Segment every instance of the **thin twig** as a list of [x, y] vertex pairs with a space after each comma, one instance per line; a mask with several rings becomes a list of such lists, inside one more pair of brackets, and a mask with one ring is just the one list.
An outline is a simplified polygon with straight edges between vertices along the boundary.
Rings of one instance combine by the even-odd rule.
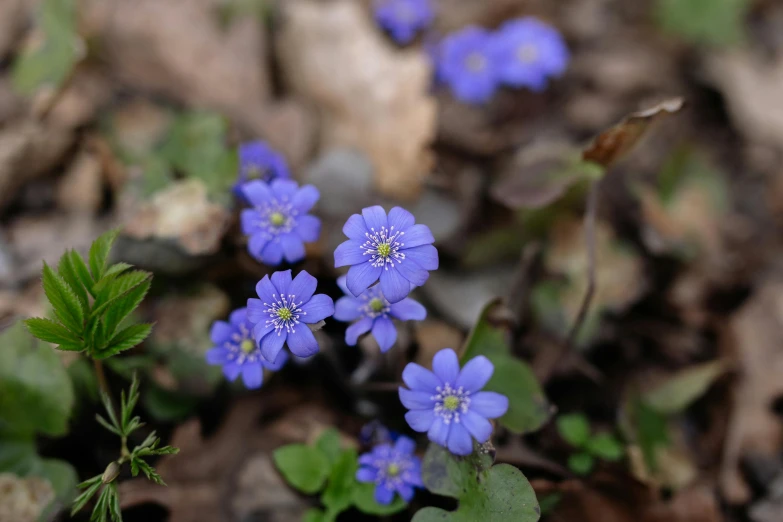
[[93, 359], [94, 368], [98, 380], [99, 386], [102, 392], [110, 396], [111, 394], [106, 378], [103, 366], [102, 361]]
[[594, 181], [591, 185], [588, 197], [584, 220], [585, 226], [585, 238], [588, 262], [587, 272], [588, 282], [588, 286], [575, 321], [567, 338], [567, 345], [572, 347], [585, 320], [594, 296], [596, 283], [595, 271], [596, 265], [596, 249], [595, 234], [599, 187], [598, 181]]

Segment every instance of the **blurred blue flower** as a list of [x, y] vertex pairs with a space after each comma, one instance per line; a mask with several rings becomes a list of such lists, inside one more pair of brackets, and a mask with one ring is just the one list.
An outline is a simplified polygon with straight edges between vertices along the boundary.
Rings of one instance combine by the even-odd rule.
[[355, 346], [359, 337], [372, 329], [372, 333], [382, 352], [388, 351], [395, 343], [398, 334], [391, 318], [404, 321], [411, 320], [422, 320], [426, 318], [426, 309], [419, 303], [411, 298], [406, 298], [392, 305], [385, 299], [379, 284], [368, 289], [357, 298], [352, 295], [346, 285], [346, 276], [342, 276], [336, 281], [346, 296], [338, 299], [335, 305], [334, 319], [346, 322], [358, 321], [347, 328], [345, 339], [348, 345]]
[[253, 325], [253, 335], [256, 342], [261, 348], [261, 354], [268, 361], [276, 361], [285, 343], [293, 354], [299, 357], [308, 357], [318, 352], [318, 344], [308, 324], [314, 324], [334, 314], [334, 304], [332, 299], [324, 294], [314, 294], [318, 280], [303, 270], [292, 280], [291, 270], [274, 272], [271, 278], [265, 275], [255, 288], [260, 299], [250, 298], [247, 303], [247, 317]]
[[398, 433], [388, 429], [383, 423], [376, 419], [365, 424], [362, 427], [359, 434], [359, 441], [362, 446], [374, 446], [378, 444], [389, 443], [393, 442], [399, 437]]
[[234, 189], [237, 195], [241, 196], [241, 186], [249, 181], [258, 180], [269, 182], [275, 179], [287, 179], [291, 177], [285, 158], [279, 153], [272, 149], [266, 142], [258, 140], [244, 143], [239, 146], [239, 174]]
[[467, 103], [481, 103], [490, 99], [498, 87], [498, 80], [496, 68], [491, 52], [492, 33], [482, 28], [471, 26], [451, 34], [444, 38], [437, 52], [438, 66], [437, 77], [449, 86], [457, 99]]
[[566, 70], [569, 60], [569, 52], [561, 35], [556, 29], [532, 17], [528, 17], [505, 22], [494, 35], [490, 46], [492, 59], [496, 66], [498, 79], [505, 84], [516, 87], [526, 87], [534, 91], [540, 91], [546, 88], [548, 78], [561, 76]]
[[387, 214], [380, 205], [362, 209], [362, 215], [354, 214], [346, 222], [342, 230], [349, 239], [337, 247], [334, 253], [335, 267], [350, 266], [345, 285], [355, 297], [359, 297], [374, 283], [380, 279], [380, 289], [388, 302], [394, 304], [406, 298], [412, 287], [424, 284], [429, 276], [428, 271], [438, 269], [438, 252], [432, 244], [434, 239], [430, 230], [425, 224], [415, 224], [415, 217], [409, 212], [396, 206]]
[[486, 419], [493, 419], [504, 415], [508, 408], [508, 400], [506, 396], [494, 392], [480, 391], [490, 379], [494, 370], [493, 364], [485, 356], [478, 356], [467, 362], [461, 371], [456, 353], [448, 348], [439, 351], [433, 358], [433, 372], [415, 363], [407, 364], [403, 372], [403, 380], [410, 389], [399, 387], [399, 393], [402, 404], [410, 410], [404, 417], [413, 430], [427, 433], [430, 440], [447, 448], [451, 453], [462, 456], [471, 454], [473, 449], [472, 438], [481, 444], [488, 440], [492, 431], [492, 424]]
[[429, 0], [377, 0], [375, 10], [375, 15], [377, 23], [391, 34], [393, 39], [401, 44], [406, 44], [412, 41], [420, 30], [426, 29], [432, 22], [434, 18], [434, 13]]
[[233, 381], [241, 374], [246, 387], [250, 389], [256, 389], [261, 387], [263, 383], [263, 368], [275, 371], [280, 370], [288, 360], [288, 352], [279, 353], [272, 364], [262, 357], [259, 347], [252, 337], [252, 325], [247, 318], [247, 308], [241, 308], [232, 312], [229, 317], [229, 322], [221, 321], [214, 322], [211, 329], [211, 339], [215, 346], [206, 352], [206, 360], [209, 364], [223, 366], [223, 373], [228, 380]]
[[304, 243], [316, 241], [320, 233], [321, 224], [320, 219], [308, 214], [320, 197], [318, 190], [312, 185], [299, 186], [295, 181], [276, 179], [269, 184], [257, 180], [244, 184], [241, 189], [245, 198], [253, 208], [243, 210], [241, 214], [241, 224], [243, 233], [249, 236], [248, 251], [256, 259], [270, 266], [280, 265], [284, 257], [290, 264], [299, 261], [305, 257]]
[[356, 478], [359, 482], [376, 484], [375, 499], [380, 504], [387, 505], [391, 503], [396, 492], [408, 503], [413, 497], [415, 488], [423, 487], [421, 475], [421, 460], [414, 454], [416, 447], [414, 441], [406, 436], [400, 436], [394, 444], [382, 444], [374, 447], [372, 451], [361, 455], [358, 461], [360, 466], [356, 474]]

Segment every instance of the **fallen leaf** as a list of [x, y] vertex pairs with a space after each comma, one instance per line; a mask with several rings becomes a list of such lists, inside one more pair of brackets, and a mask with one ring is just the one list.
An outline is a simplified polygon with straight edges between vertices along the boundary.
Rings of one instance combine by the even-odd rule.
[[44, 510], [55, 497], [54, 492], [49, 482], [37, 477], [20, 478], [10, 473], [0, 473], [0, 522], [37, 522], [41, 516]]

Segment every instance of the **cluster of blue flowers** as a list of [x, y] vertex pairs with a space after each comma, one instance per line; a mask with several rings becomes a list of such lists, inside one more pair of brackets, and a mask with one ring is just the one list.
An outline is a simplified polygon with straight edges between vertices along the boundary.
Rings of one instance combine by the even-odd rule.
[[[306, 358], [317, 353], [320, 347], [310, 327], [331, 316], [352, 324], [346, 330], [346, 344], [355, 345], [361, 335], [371, 332], [383, 352], [392, 348], [398, 336], [393, 321], [423, 320], [426, 316], [426, 308], [408, 296], [413, 289], [426, 283], [430, 271], [438, 269], [439, 259], [431, 230], [425, 225], [416, 223], [414, 215], [398, 206], [387, 213], [381, 206], [371, 206], [349, 217], [342, 229], [347, 238], [334, 252], [335, 268], [350, 267], [337, 282], [346, 295], [335, 302], [326, 294], [316, 294], [317, 280], [303, 269], [294, 278], [291, 270], [277, 271], [256, 283], [257, 298], [249, 298], [246, 306], [231, 313], [228, 321], [215, 321], [210, 332], [214, 347], [205, 354], [209, 364], [222, 366], [225, 377], [233, 382], [241, 375], [246, 388], [257, 389], [263, 385], [264, 370], [278, 371], [291, 356]], [[403, 405], [410, 410], [405, 417], [413, 431], [427, 432], [429, 439], [458, 455], [469, 455], [473, 449], [473, 440], [486, 443], [493, 428], [488, 420], [504, 415], [509, 405], [505, 396], [481, 391], [495, 369], [483, 355], [470, 360], [461, 371], [455, 351], [446, 348], [434, 355], [433, 372], [413, 363], [407, 364], [402, 377], [408, 388], [398, 390]], [[284, 260], [293, 264], [305, 257], [304, 243], [318, 240], [321, 221], [309, 213], [320, 197], [318, 190], [310, 185], [301, 187], [291, 179], [282, 157], [260, 141], [240, 147], [240, 174], [236, 192], [250, 207], [241, 212], [242, 231], [248, 236], [248, 252], [256, 259], [274, 267]], [[358, 481], [376, 483], [375, 498], [380, 503], [389, 504], [397, 493], [406, 501], [412, 499], [414, 488], [422, 487], [420, 460], [415, 455], [415, 442], [402, 435], [394, 441], [382, 441], [359, 459]]]
[[563, 38], [556, 29], [532, 17], [510, 20], [494, 31], [472, 26], [446, 36], [435, 51], [438, 78], [449, 86], [459, 100], [469, 103], [480, 103], [488, 101], [500, 86], [504, 85], [516, 88], [526, 88], [537, 92], [545, 89], [549, 79], [562, 75], [566, 70], [570, 56]]
[[419, 32], [429, 27], [434, 19], [434, 12], [430, 0], [377, 0], [375, 7], [375, 16], [377, 23], [387, 31], [395, 41], [403, 45], [411, 42]]

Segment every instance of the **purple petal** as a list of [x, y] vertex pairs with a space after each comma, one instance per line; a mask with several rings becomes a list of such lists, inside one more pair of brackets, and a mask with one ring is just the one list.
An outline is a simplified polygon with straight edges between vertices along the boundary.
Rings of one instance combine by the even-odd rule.
[[473, 443], [470, 435], [466, 428], [460, 423], [453, 423], [451, 427], [448, 439], [447, 446], [450, 452], [456, 455], [465, 456], [472, 454], [473, 449]]
[[483, 417], [494, 419], [502, 416], [508, 411], [508, 397], [495, 392], [482, 391], [471, 396], [470, 410], [475, 412]]
[[229, 359], [228, 356], [230, 352], [224, 348], [220, 347], [216, 347], [208, 350], [205, 354], [206, 362], [211, 365], [224, 365], [229, 363]]
[[349, 346], [353, 346], [357, 344], [359, 336], [360, 336], [368, 332], [372, 327], [373, 323], [373, 319], [366, 317], [347, 327], [345, 341]]
[[260, 344], [262, 357], [270, 362], [275, 361], [286, 340], [287, 336], [286, 332], [282, 331], [280, 332], [272, 331], [262, 338]]
[[305, 251], [304, 244], [299, 235], [293, 232], [289, 232], [289, 233], [278, 235], [285, 259], [290, 263], [295, 263], [305, 258]]
[[223, 366], [223, 373], [227, 380], [234, 382], [241, 372], [242, 366], [238, 364], [234, 363], [230, 363]]
[[289, 285], [287, 293], [293, 296], [296, 302], [307, 302], [312, 298], [317, 286], [317, 279], [311, 275], [307, 271], [301, 270]]
[[391, 503], [393, 499], [394, 495], [394, 490], [387, 488], [383, 483], [376, 485], [375, 494], [375, 499], [379, 504], [383, 505], [387, 505]]
[[368, 261], [369, 257], [363, 254], [364, 250], [361, 240], [347, 240], [339, 245], [334, 252], [335, 269], [336, 268], [347, 266], [357, 265]]
[[419, 246], [434, 243], [434, 238], [430, 230], [426, 225], [420, 224], [416, 224], [406, 230], [402, 237], [402, 241], [405, 249], [408, 249]]
[[374, 453], [366, 453], [359, 456], [358, 462], [361, 466], [365, 466], [367, 467], [374, 468], [373, 465], [376, 459]]
[[274, 299], [274, 295], [278, 293], [276, 288], [272, 283], [268, 275], [266, 275], [256, 284], [256, 292], [260, 299], [262, 303], [271, 303]]
[[391, 303], [396, 303], [407, 297], [411, 289], [411, 284], [398, 270], [399, 265], [382, 270], [380, 277], [380, 281], [381, 289], [385, 298]]
[[424, 487], [421, 475], [421, 470], [417, 467], [403, 474], [403, 479], [409, 484], [416, 487]]
[[279, 200], [288, 201], [292, 201], [299, 186], [295, 181], [287, 179], [274, 179], [270, 184], [270, 189]]
[[492, 425], [488, 420], [475, 412], [470, 410], [465, 414], [461, 415], [460, 420], [462, 424], [475, 439], [480, 443], [485, 443], [489, 438], [492, 432]]
[[250, 323], [254, 325], [263, 320], [267, 315], [263, 312], [266, 308], [263, 303], [260, 299], [250, 298], [247, 302], [247, 318]]
[[364, 220], [362, 216], [358, 214], [354, 214], [349, 217], [342, 229], [343, 232], [349, 239], [365, 241], [365, 235], [368, 231]]
[[268, 202], [274, 197], [268, 185], [260, 180], [253, 180], [243, 185], [241, 189], [245, 199], [255, 206], [260, 206]]
[[215, 321], [212, 325], [210, 332], [210, 337], [213, 343], [217, 345], [230, 341], [235, 330], [233, 326], [225, 321]]
[[262, 253], [265, 248], [269, 242], [268, 236], [264, 233], [258, 233], [250, 236], [248, 243], [248, 251], [252, 257], [258, 260], [262, 260]]
[[320, 194], [316, 187], [312, 185], [305, 185], [296, 192], [292, 199], [292, 204], [299, 212], [304, 213], [308, 212], [313, 207], [320, 197]]
[[[281, 244], [277, 241], [269, 241], [261, 251], [259, 256], [255, 256], [263, 263], [269, 266], [277, 266], [282, 262], [283, 256], [283, 250]], [[250, 251], [251, 255], [253, 255], [254, 251]]]
[[317, 353], [319, 349], [318, 344], [311, 330], [306, 325], [300, 324], [295, 329], [288, 333], [287, 341], [288, 347], [293, 354], [299, 357], [308, 357]]
[[439, 263], [438, 250], [432, 245], [424, 245], [420, 246], [401, 250], [405, 255], [407, 259], [412, 259], [420, 268], [427, 270], [437, 270]]
[[429, 276], [429, 273], [418, 265], [415, 261], [407, 258], [401, 262], [396, 264], [394, 268], [408, 281], [415, 286], [422, 286], [427, 280]]
[[396, 451], [400, 453], [409, 455], [414, 453], [416, 448], [416, 444], [414, 440], [406, 436], [402, 435], [395, 442], [394, 447]]
[[374, 482], [376, 478], [377, 474], [377, 470], [369, 467], [360, 467], [356, 474], [356, 480], [359, 482]]
[[257, 389], [261, 387], [263, 383], [263, 368], [260, 362], [254, 363], [247, 363], [242, 366], [242, 375], [246, 388], [251, 389]]
[[316, 294], [307, 302], [301, 305], [301, 309], [306, 313], [300, 316], [300, 321], [307, 324], [313, 324], [333, 315], [335, 310], [334, 303], [331, 298], [324, 294]]
[[456, 386], [461, 386], [472, 393], [474, 393], [482, 389], [492, 376], [494, 370], [494, 366], [491, 361], [484, 356], [479, 355], [467, 362], [460, 372], [459, 376], [456, 381]]
[[391, 304], [390, 309], [390, 314], [397, 319], [405, 321], [408, 320], [422, 320], [426, 318], [427, 313], [425, 307], [416, 301], [410, 298], [407, 298], [397, 303]]
[[242, 233], [246, 235], [251, 235], [261, 230], [259, 214], [255, 209], [243, 209], [240, 216]]
[[405, 388], [401, 387], [398, 390], [401, 403], [410, 410], [418, 410], [425, 409], [432, 410], [435, 405], [430, 392], [416, 391], [409, 390]]
[[377, 341], [382, 353], [387, 351], [395, 344], [397, 337], [397, 332], [391, 320], [386, 317], [380, 316], [374, 322], [372, 330], [373, 337]]
[[388, 227], [387, 217], [383, 207], [377, 205], [375, 206], [369, 207], [362, 209], [362, 214], [367, 228], [371, 231], [379, 232], [382, 227]]
[[414, 496], [414, 491], [412, 487], [404, 483], [398, 483], [396, 486], [396, 491], [402, 498], [405, 502], [409, 502]]
[[451, 426], [457, 425], [456, 423], [446, 424], [441, 416], [435, 416], [434, 421], [428, 432], [428, 438], [433, 442], [445, 447], [449, 437], [449, 430]]
[[432, 410], [413, 410], [405, 413], [405, 418], [410, 427], [415, 431], [420, 432], [427, 432], [431, 427], [435, 419], [435, 416]]
[[431, 371], [415, 363], [408, 363], [404, 369], [402, 375], [403, 380], [408, 387], [413, 390], [434, 393], [436, 387], [444, 385], [441, 379]]
[[283, 350], [279, 352], [275, 360], [271, 363], [265, 360], [262, 360], [262, 364], [267, 368], [272, 371], [278, 371], [283, 368], [289, 359], [289, 355], [288, 352]]
[[229, 315], [229, 321], [233, 326], [238, 327], [243, 324], [247, 321], [247, 308], [243, 307], [235, 310]]
[[380, 267], [374, 267], [368, 261], [357, 265], [351, 266], [347, 274], [346, 284], [354, 297], [358, 297], [371, 285], [379, 278], [383, 269]]
[[335, 307], [334, 319], [345, 322], [351, 322], [357, 319], [361, 316], [360, 308], [361, 302], [355, 298], [346, 296], [336, 300]]
[[295, 231], [301, 238], [305, 242], [313, 242], [317, 241], [320, 234], [321, 226], [321, 220], [315, 216], [309, 215], [303, 215], [297, 218], [297, 227]]
[[433, 359], [433, 372], [445, 383], [449, 383], [453, 385], [458, 378], [460, 369], [458, 359], [456, 353], [451, 348], [445, 348], [436, 353]]
[[394, 228], [395, 231], [405, 231], [415, 224], [415, 218], [410, 212], [400, 207], [393, 207], [388, 214], [388, 223], [390, 228]]
[[262, 346], [262, 342], [264, 338], [274, 330], [274, 326], [271, 322], [267, 323], [266, 319], [262, 318], [253, 328], [252, 334], [254, 339], [259, 347]]
[[346, 282], [347, 278], [345, 275], [341, 275], [343, 276], [338, 277], [336, 282], [338, 286], [344, 293], [345, 294], [350, 297], [354, 297], [353, 296], [348, 288]]
[[289, 287], [292, 282], [292, 270], [286, 270], [284, 271], [278, 271], [273, 273], [271, 277], [271, 281], [277, 291], [276, 293], [281, 296], [285, 296], [289, 294]]

